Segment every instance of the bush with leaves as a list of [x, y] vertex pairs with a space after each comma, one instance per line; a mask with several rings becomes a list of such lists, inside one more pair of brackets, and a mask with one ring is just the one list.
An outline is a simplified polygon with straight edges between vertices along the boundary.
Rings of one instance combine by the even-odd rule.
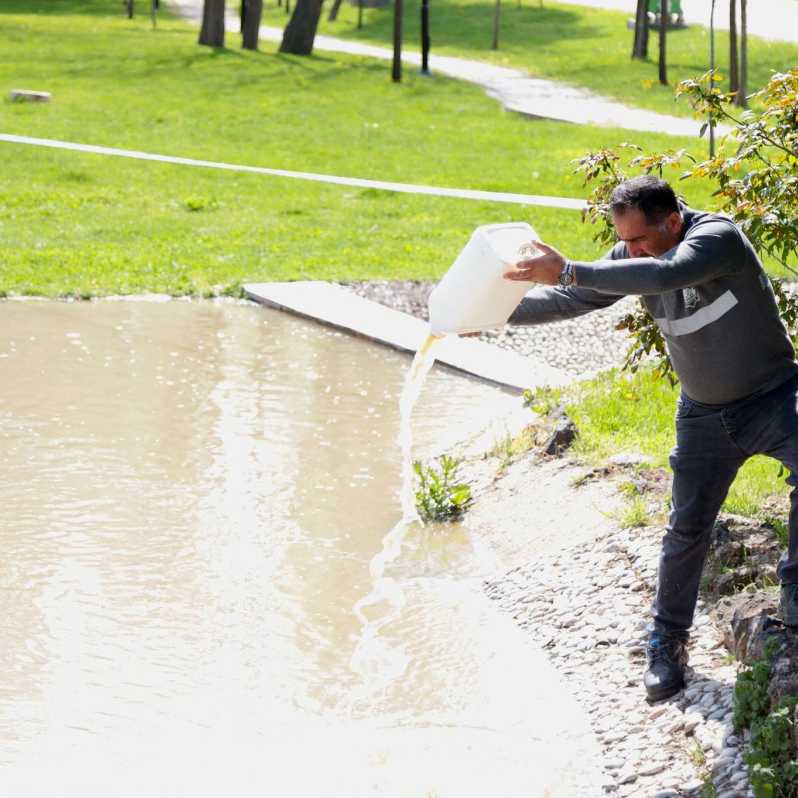
[[[623, 143], [617, 150], [605, 149], [590, 153], [576, 161], [576, 172], [582, 174], [585, 185], [594, 185], [582, 218], [598, 227], [592, 239], [607, 246], [616, 242], [609, 206], [612, 191], [619, 183], [638, 174], [656, 174], [661, 178], [666, 167], [677, 167], [689, 160], [690, 168], [681, 175], [683, 180], [699, 177], [712, 179], [718, 186], [714, 194], [719, 200], [719, 211], [728, 215], [741, 227], [757, 250], [774, 258], [786, 269], [797, 274], [798, 258], [798, 67], [784, 73], [774, 74], [768, 84], [754, 95], [762, 109], [745, 111], [738, 119], [726, 110], [732, 95], [722, 93], [715, 84], [719, 78], [708, 73], [698, 79], [680, 82], [676, 96], [687, 96], [698, 116], [708, 119], [701, 131], [723, 119], [735, 124], [721, 154], [700, 163], [685, 150], [647, 155], [635, 144]], [[623, 318], [617, 328], [629, 331], [633, 341], [622, 366], [634, 372], [645, 357], [653, 355], [659, 375], [676, 381], [660, 330], [642, 305], [640, 310]], [[783, 319], [794, 342], [798, 341], [798, 300], [776, 280], [772, 280]], [[629, 151], [637, 153], [627, 158], [621, 156]]]
[[457, 472], [461, 461], [444, 454], [440, 459], [440, 467], [428, 466], [414, 460], [413, 468], [418, 480], [418, 486], [415, 492], [416, 507], [422, 522], [432, 522], [454, 520], [460, 519], [472, 502], [471, 490], [468, 484], [457, 482]]
[[765, 645], [763, 659], [740, 671], [735, 685], [733, 723], [737, 732], [750, 727], [751, 735], [750, 748], [744, 755], [744, 760], [749, 767], [751, 784], [756, 798], [796, 798], [798, 794], [798, 766], [793, 743], [795, 710], [798, 705], [798, 696], [785, 696], [774, 709], [768, 694], [773, 659], [779, 648], [778, 638], [771, 638]]

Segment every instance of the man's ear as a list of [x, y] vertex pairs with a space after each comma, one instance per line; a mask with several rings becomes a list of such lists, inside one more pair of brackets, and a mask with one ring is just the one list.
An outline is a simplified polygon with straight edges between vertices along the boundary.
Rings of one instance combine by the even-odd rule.
[[677, 236], [681, 234], [683, 223], [683, 219], [680, 212], [674, 211], [667, 218], [667, 225], [669, 230], [672, 235]]

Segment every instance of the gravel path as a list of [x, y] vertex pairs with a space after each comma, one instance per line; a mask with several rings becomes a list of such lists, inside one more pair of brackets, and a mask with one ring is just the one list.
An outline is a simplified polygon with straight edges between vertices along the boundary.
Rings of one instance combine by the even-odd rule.
[[737, 668], [727, 663], [719, 632], [714, 628], [703, 604], [699, 603], [690, 648], [691, 665], [686, 689], [671, 700], [650, 706], [644, 701], [641, 682], [650, 603], [653, 599], [661, 528], [621, 530], [601, 539], [537, 559], [516, 569], [498, 581], [485, 585], [488, 592], [547, 652], [593, 719], [593, 728], [604, 750], [604, 792], [626, 798], [670, 798], [701, 795], [706, 780], [714, 784], [719, 798], [750, 795], [747, 768], [742, 762], [741, 739], [734, 734], [732, 722], [733, 689]]
[[[518, 459], [497, 478], [487, 479], [490, 465], [477, 459], [467, 477], [482, 484], [468, 522], [481, 535], [509, 550], [508, 567], [483, 583], [488, 596], [544, 650], [588, 716], [602, 752], [604, 794], [623, 798], [700, 798], [709, 782], [714, 785], [718, 798], [744, 798], [752, 795], [742, 753], [749, 734], [735, 735], [731, 718], [737, 666], [731, 663], [704, 598], [699, 599], [691, 637], [686, 689], [670, 699], [654, 704], [646, 703], [642, 680], [662, 531], [661, 524], [623, 529], [617, 519], [622, 502], [617, 487], [633, 477], [632, 465], [594, 471], [569, 460], [528, 456]], [[650, 511], [660, 512], [663, 496], [652, 492]], [[662, 490], [669, 477], [662, 472]]]
[[[533, 356], [552, 366], [562, 369], [575, 378], [586, 377], [621, 364], [630, 341], [626, 333], [615, 329], [618, 320], [636, 307], [636, 297], [628, 297], [613, 306], [576, 319], [536, 326], [522, 327], [507, 327], [502, 330], [483, 333], [480, 337], [484, 341], [527, 355]], [[423, 281], [370, 281], [345, 284], [359, 295], [428, 321], [427, 304], [429, 295], [436, 283]]]

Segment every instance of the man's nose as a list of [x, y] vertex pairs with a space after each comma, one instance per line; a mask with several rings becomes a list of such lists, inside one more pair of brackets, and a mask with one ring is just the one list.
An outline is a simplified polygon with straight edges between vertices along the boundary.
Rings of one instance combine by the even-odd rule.
[[640, 244], [632, 243], [627, 246], [629, 253], [630, 257], [635, 258], [643, 256], [646, 254], [643, 248]]

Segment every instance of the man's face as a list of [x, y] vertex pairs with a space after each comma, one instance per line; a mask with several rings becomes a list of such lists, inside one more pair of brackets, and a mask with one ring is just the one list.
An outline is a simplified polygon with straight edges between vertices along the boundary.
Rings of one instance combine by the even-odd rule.
[[658, 257], [672, 248], [679, 242], [683, 224], [681, 214], [673, 212], [659, 224], [653, 225], [648, 223], [642, 211], [636, 208], [629, 208], [623, 213], [613, 213], [613, 220], [619, 239], [626, 244], [630, 257], [645, 257], [649, 256]]

